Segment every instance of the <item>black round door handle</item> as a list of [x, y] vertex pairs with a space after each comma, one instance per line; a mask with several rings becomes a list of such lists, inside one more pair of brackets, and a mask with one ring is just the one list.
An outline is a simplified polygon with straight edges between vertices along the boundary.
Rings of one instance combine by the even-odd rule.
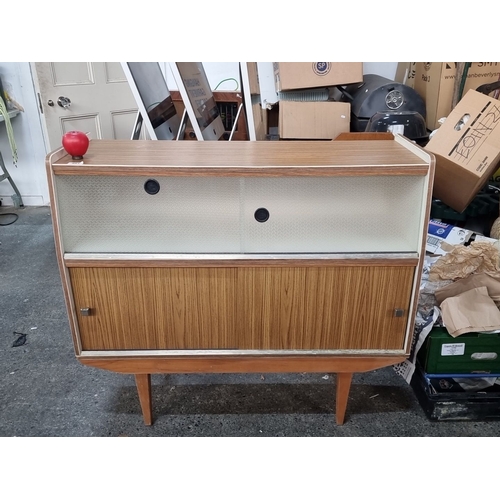
[[154, 195], [158, 193], [160, 189], [160, 185], [158, 181], [154, 179], [149, 179], [144, 183], [144, 188], [147, 194]]
[[270, 216], [269, 211], [265, 208], [259, 208], [255, 211], [254, 216], [257, 222], [263, 223], [266, 222], [269, 218]]

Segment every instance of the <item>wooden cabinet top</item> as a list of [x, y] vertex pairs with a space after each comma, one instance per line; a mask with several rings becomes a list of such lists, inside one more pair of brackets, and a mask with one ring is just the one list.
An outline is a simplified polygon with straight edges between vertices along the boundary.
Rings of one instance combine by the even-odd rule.
[[251, 175], [256, 175], [256, 171], [277, 175], [287, 173], [282, 169], [292, 169], [301, 175], [309, 169], [312, 175], [332, 175], [327, 171], [338, 170], [338, 174], [347, 169], [353, 171], [360, 170], [359, 175], [366, 175], [366, 169], [378, 169], [374, 174], [391, 174], [426, 175], [432, 156], [402, 137], [396, 140], [376, 141], [369, 140], [361, 141], [172, 141], [92, 140], [82, 162], [76, 162], [61, 149], [47, 156], [47, 165], [54, 168], [54, 173], [90, 173], [99, 174], [111, 173], [118, 168], [130, 174], [133, 169], [148, 171], [161, 168], [166, 175], [175, 175], [177, 169], [185, 173], [208, 173], [226, 175], [240, 175], [245, 171], [251, 171]]

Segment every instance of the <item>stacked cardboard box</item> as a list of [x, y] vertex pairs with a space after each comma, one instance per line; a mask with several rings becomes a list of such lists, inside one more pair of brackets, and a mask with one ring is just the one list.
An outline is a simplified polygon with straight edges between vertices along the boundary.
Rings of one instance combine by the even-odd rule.
[[[426, 103], [426, 115], [427, 129], [436, 130], [440, 126], [439, 119], [447, 117], [452, 110], [452, 100], [456, 76], [456, 62], [418, 62], [416, 63], [402, 63], [398, 69], [402, 72], [405, 64], [408, 70], [407, 84], [413, 87]], [[476, 89], [481, 85], [491, 83], [500, 80], [500, 62], [473, 62], [468, 70], [463, 91], [464, 96], [469, 89]]]
[[449, 115], [441, 127], [437, 130], [425, 148], [436, 156], [436, 162], [433, 195], [458, 212], [463, 212], [471, 202], [479, 191], [491, 177], [497, 169], [500, 162], [500, 104], [498, 100], [480, 93], [474, 90], [469, 90]]
[[273, 63], [276, 89], [278, 92], [291, 90], [312, 88], [325, 87], [355, 83], [362, 81], [363, 75], [362, 63], [353, 62], [347, 63], [319, 62], [277, 62]]
[[[336, 138], [341, 132], [350, 132], [350, 104], [337, 102], [329, 100], [312, 100], [307, 90], [318, 89], [359, 82], [363, 81], [363, 68], [362, 63], [304, 62], [291, 63], [287, 62], [273, 63], [274, 71], [275, 87], [280, 96], [278, 106], [277, 127], [279, 139], [312, 139], [331, 140]], [[293, 92], [294, 98], [286, 98]]]

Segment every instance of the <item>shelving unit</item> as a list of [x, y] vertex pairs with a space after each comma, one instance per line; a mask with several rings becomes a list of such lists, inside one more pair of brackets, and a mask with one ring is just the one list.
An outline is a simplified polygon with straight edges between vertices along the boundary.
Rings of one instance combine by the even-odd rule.
[[[9, 118], [12, 118], [18, 115], [19, 113], [19, 111], [17, 110], [13, 110], [8, 112]], [[0, 116], [0, 123], [5, 121], [3, 116]]]
[[[2, 155], [0, 151], [0, 167], [3, 173], [0, 176], [0, 182], [4, 180], [8, 180], [12, 187], [15, 193], [12, 196], [12, 198], [15, 208], [19, 208], [24, 206], [23, 202], [22, 197], [15, 183], [9, 173], [5, 165]], [[9, 118], [13, 118], [19, 114], [19, 110], [13, 110], [8, 112]], [[0, 122], [5, 122], [4, 117], [0, 115]]]

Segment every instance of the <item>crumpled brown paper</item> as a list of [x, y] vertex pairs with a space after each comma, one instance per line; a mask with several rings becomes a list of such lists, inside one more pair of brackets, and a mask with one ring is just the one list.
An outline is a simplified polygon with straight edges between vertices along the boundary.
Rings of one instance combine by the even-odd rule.
[[441, 257], [435, 262], [430, 271], [429, 276], [429, 281], [446, 280], [454, 280], [468, 277], [474, 273], [487, 273], [492, 277], [500, 278], [500, 255], [499, 248], [493, 243], [481, 241], [474, 241], [468, 246], [457, 245], [447, 254]]
[[500, 306], [500, 279], [491, 276], [485, 273], [476, 273], [466, 278], [460, 279], [446, 286], [438, 288], [435, 292], [435, 297], [438, 307], [446, 299], [450, 297], [456, 296], [464, 292], [475, 288], [486, 287], [489, 297], [494, 301], [497, 306]]
[[443, 321], [448, 332], [452, 337], [456, 337], [465, 333], [472, 332], [479, 332], [494, 331], [500, 329], [500, 312], [491, 297], [489, 297], [487, 287], [484, 286], [472, 289], [455, 296], [446, 298], [441, 304], [441, 310]]

